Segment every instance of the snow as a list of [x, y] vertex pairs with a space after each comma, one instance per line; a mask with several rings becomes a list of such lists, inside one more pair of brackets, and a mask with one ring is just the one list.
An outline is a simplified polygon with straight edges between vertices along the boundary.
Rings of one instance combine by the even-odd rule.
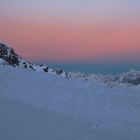
[[6, 65], [8, 63], [6, 61], [0, 58], [0, 65]]
[[81, 121], [74, 120], [70, 118], [66, 118], [65, 116], [55, 113], [48, 111], [50, 110], [45, 110], [45, 111], [34, 107], [28, 104], [25, 104], [22, 102], [17, 101], [11, 98], [5, 97], [0, 95], [0, 139], [3, 140], [60, 140], [67, 140], [65, 139], [78, 140], [76, 139], [86, 140], [86, 138], [91, 138], [93, 134], [92, 135], [92, 131], [89, 128], [89, 124], [85, 122]]
[[11, 136], [14, 139], [25, 139], [36, 140], [40, 139], [63, 140], [94, 140], [102, 140], [100, 139], [109, 140], [139, 140], [140, 138], [140, 85], [136, 85], [128, 86], [124, 84], [118, 84], [113, 88], [111, 88], [102, 82], [94, 74], [92, 79], [86, 81], [82, 79], [74, 77], [68, 78], [63, 77], [58, 75], [48, 74], [38, 72], [30, 70], [26, 70], [21, 68], [15, 68], [7, 66], [0, 66], [0, 81], [1, 79], [0, 88], [0, 125], [0, 135], [0, 139], [6, 139]]
[[40, 72], [55, 75], [61, 75], [62, 77], [69, 78], [77, 78], [86, 81], [92, 81], [97, 80], [104, 84], [108, 85], [110, 87], [115, 87], [119, 84], [124, 84], [129, 86], [134, 85], [139, 85], [140, 83], [140, 71], [136, 71], [132, 70], [130, 72], [114, 76], [109, 75], [105, 75], [97, 74], [99, 75], [91, 74], [85, 74], [78, 72], [66, 72], [61, 69], [54, 69], [50, 68], [45, 65], [38, 65], [32, 64], [26, 61], [15, 52], [14, 49], [8, 46], [7, 45], [0, 42], [0, 64], [3, 65], [8, 65], [13, 67], [26, 68], [24, 69]]
[[4, 63], [3, 62], [3, 59], [0, 59], [0, 64]]

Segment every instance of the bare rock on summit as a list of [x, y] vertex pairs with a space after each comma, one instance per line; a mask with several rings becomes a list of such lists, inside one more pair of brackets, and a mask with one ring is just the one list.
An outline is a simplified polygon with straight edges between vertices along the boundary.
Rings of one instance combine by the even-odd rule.
[[0, 58], [1, 58], [6, 61], [9, 65], [16, 66], [14, 65], [19, 65], [19, 58], [17, 54], [16, 54], [12, 48], [10, 48], [4, 44], [2, 43], [0, 43]]
[[8, 53], [8, 49], [6, 45], [1, 43], [0, 44], [0, 56], [5, 55], [9, 54]]

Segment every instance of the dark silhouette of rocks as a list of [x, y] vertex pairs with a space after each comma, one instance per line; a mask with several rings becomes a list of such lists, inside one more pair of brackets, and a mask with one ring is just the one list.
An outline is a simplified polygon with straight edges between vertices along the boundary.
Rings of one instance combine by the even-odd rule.
[[7, 63], [8, 61], [8, 64], [13, 65], [11, 66], [19, 65], [19, 58], [17, 54], [16, 54], [12, 48], [10, 48], [4, 44], [2, 43], [0, 43], [0, 58], [4, 59]]

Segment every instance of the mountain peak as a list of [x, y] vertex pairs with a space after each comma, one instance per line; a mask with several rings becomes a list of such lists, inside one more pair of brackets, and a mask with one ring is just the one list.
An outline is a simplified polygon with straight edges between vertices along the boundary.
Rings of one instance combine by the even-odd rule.
[[0, 42], [0, 58], [4, 60], [10, 65], [14, 66], [18, 66], [20, 61], [19, 62], [19, 57], [15, 52], [13, 48], [11, 48], [3, 43]]
[[0, 64], [5, 64], [15, 67], [19, 67], [32, 70], [37, 71], [48, 73], [59, 75], [61, 75], [65, 77], [66, 75], [66, 74], [63, 70], [59, 69], [53, 69], [49, 68], [45, 65], [35, 65], [30, 63], [26, 61], [15, 52], [14, 49], [5, 44], [1, 42], [0, 43]]

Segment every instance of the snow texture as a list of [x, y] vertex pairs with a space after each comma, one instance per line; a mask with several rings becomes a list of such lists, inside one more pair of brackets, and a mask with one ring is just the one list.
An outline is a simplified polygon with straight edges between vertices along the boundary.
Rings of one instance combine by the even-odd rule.
[[129, 72], [114, 76], [106, 75], [84, 74], [77, 72], [71, 72], [67, 73], [60, 69], [52, 69], [44, 65], [35, 65], [26, 61], [21, 57], [10, 47], [0, 42], [0, 116], [0, 140], [40, 140], [94, 140], [140, 140], [140, 71], [130, 70]]
[[[0, 92], [1, 102], [0, 109], [1, 113], [0, 118], [2, 125], [0, 127], [1, 130], [0, 139], [8, 138], [8, 136], [14, 137], [18, 139], [32, 139], [34, 140], [39, 138], [42, 139], [50, 138], [52, 140], [58, 139], [65, 140], [78, 140], [76, 139], [84, 140], [88, 139], [89, 140], [102, 140], [100, 139], [109, 140], [139, 140], [140, 138], [140, 85], [134, 86], [128, 86], [124, 84], [119, 84], [112, 88], [101, 82], [97, 79], [94, 79], [86, 81], [76, 78], [71, 78], [69, 79], [61, 76], [36, 72], [31, 70], [27, 70], [20, 68], [15, 68], [7, 66], [0, 66], [0, 78], [1, 82], [0, 87]], [[31, 132], [29, 135], [28, 128]]]

